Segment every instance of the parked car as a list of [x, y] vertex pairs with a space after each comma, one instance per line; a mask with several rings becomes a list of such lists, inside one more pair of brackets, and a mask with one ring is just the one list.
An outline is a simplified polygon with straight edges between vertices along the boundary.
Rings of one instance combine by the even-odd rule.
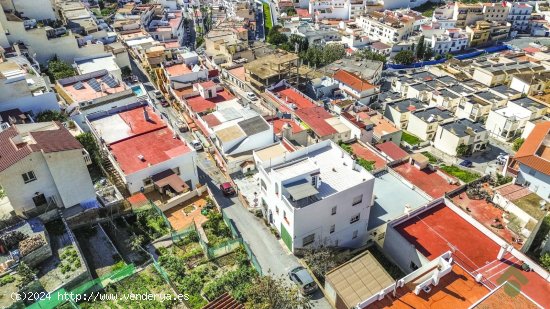
[[160, 99], [159, 100], [163, 98], [163, 97], [162, 93], [158, 90], [154, 90], [154, 94], [156, 99]]
[[203, 149], [203, 147], [201, 143], [197, 140], [193, 140], [192, 139], [191, 144], [196, 151], [199, 151]]
[[181, 121], [177, 121], [176, 125], [178, 129], [181, 133], [187, 132], [189, 129], [187, 125], [183, 122]]
[[292, 281], [299, 287], [302, 294], [307, 295], [311, 294], [317, 291], [318, 287], [312, 277], [306, 269], [302, 266], [298, 266], [291, 270], [288, 274], [291, 281]]
[[219, 185], [220, 189], [224, 195], [225, 196], [231, 196], [235, 194], [235, 191], [233, 187], [230, 182], [226, 182]]
[[255, 94], [251, 92], [247, 92], [246, 95], [249, 100], [254, 101], [258, 100], [258, 98]]
[[164, 107], [168, 107], [170, 106], [169, 102], [168, 102], [164, 99], [162, 99], [161, 102], [161, 106]]
[[461, 166], [470, 168], [473, 167], [473, 163], [469, 160], [466, 160], [462, 161], [459, 165]]

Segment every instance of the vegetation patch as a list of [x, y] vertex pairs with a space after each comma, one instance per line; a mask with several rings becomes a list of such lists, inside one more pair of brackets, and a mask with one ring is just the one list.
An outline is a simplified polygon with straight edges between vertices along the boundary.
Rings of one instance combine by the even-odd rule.
[[440, 169], [449, 174], [459, 179], [465, 183], [469, 183], [481, 177], [478, 173], [476, 173], [467, 171], [453, 165], [450, 166], [446, 165], [441, 165]]
[[439, 6], [441, 5], [441, 3], [427, 2], [422, 5], [415, 7], [414, 10], [419, 12], [422, 13], [423, 16], [428, 17], [432, 17], [433, 15], [434, 10]]
[[210, 212], [208, 215], [208, 220], [202, 226], [204, 230], [207, 237], [209, 246], [213, 247], [231, 239], [231, 231], [225, 223], [221, 214], [217, 212]]
[[423, 153], [421, 154], [425, 156], [429, 159], [429, 163], [434, 164], [438, 162], [440, 160], [432, 154], [426, 151], [422, 152]]
[[421, 142], [421, 139], [405, 131], [403, 131], [401, 140], [412, 146], [417, 145]]
[[73, 245], [69, 245], [71, 246], [66, 247], [60, 255], [61, 264], [59, 265], [61, 273], [64, 274], [69, 273], [78, 269], [81, 267], [81, 263], [80, 258], [76, 249]]
[[264, 23], [264, 31], [265, 33], [269, 33], [270, 29], [273, 27], [273, 23], [271, 17], [271, 13], [269, 4], [264, 2], [263, 5]]

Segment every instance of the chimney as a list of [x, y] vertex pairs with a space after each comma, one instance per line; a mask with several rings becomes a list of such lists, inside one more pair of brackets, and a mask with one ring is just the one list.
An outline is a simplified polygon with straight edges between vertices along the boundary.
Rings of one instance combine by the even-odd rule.
[[150, 118], [148, 114], [148, 110], [147, 112], [146, 107], [143, 107], [143, 112], [145, 121], [150, 122], [151, 119]]

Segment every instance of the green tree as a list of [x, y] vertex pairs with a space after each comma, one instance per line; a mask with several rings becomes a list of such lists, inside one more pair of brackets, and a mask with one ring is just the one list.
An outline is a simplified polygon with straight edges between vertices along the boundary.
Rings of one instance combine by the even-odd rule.
[[453, 58], [454, 56], [454, 55], [450, 53], [446, 53], [445, 56], [446, 59], [448, 60]]
[[280, 32], [281, 27], [280, 25], [276, 25], [270, 29], [267, 39], [268, 43], [275, 45], [279, 45], [287, 42], [288, 41], [288, 37]]
[[4, 198], [6, 195], [4, 190], [0, 185], [0, 199]]
[[93, 137], [92, 133], [88, 132], [87, 133], [83, 133], [75, 137], [79, 141], [89, 154], [94, 164], [98, 166], [100, 165], [101, 160], [101, 156], [99, 150], [99, 148], [94, 137]]
[[461, 144], [457, 146], [456, 150], [457, 156], [462, 156], [460, 157], [467, 155], [469, 152], [469, 146], [465, 144]]
[[539, 259], [541, 266], [543, 266], [545, 268], [550, 271], [550, 253], [548, 252], [547, 252], [542, 255], [541, 255]]
[[24, 262], [22, 262], [18, 265], [17, 269], [17, 273], [20, 277], [20, 279], [17, 285], [20, 288], [27, 286], [30, 283], [34, 281], [37, 273]]
[[307, 309], [311, 308], [311, 302], [309, 298], [302, 295], [296, 286], [292, 286], [288, 284], [281, 277], [261, 276], [254, 279], [247, 291], [247, 308], [269, 309], [273, 308], [284, 309], [289, 309], [300, 308]]
[[513, 141], [513, 149], [514, 151], [518, 151], [519, 149], [523, 144], [525, 140], [522, 138], [518, 138]]
[[380, 61], [384, 63], [388, 62], [387, 61], [387, 57], [385, 55], [379, 54], [367, 49], [363, 49], [356, 54], [359, 59], [370, 60]]
[[418, 45], [416, 47], [415, 55], [417, 59], [423, 59], [425, 51], [425, 47], [424, 38], [426, 38], [422, 35], [420, 38]]
[[434, 57], [434, 52], [432, 48], [428, 46], [426, 46], [423, 56], [423, 58], [425, 61], [429, 60]]
[[412, 51], [404, 50], [402, 50], [395, 55], [394, 60], [396, 63], [400, 64], [409, 65], [413, 63], [415, 58], [414, 59], [414, 55]]
[[39, 122], [58, 121], [63, 122], [67, 120], [67, 116], [59, 111], [51, 110], [47, 110], [45, 111], [39, 112], [36, 117], [36, 121]]
[[130, 76], [132, 73], [132, 71], [130, 67], [129, 66], [125, 66], [121, 68], [121, 75], [124, 77]]
[[59, 61], [57, 57], [55, 57], [48, 61], [47, 69], [47, 73], [54, 81], [57, 80], [77, 75], [76, 74], [76, 72], [74, 68], [69, 64], [65, 62], [60, 60]]

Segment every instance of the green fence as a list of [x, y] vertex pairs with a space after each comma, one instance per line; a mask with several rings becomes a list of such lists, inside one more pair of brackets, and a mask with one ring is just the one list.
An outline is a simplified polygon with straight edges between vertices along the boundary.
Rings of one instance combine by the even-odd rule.
[[78, 305], [68, 296], [76, 297], [76, 295], [83, 295], [87, 293], [96, 292], [102, 290], [110, 284], [115, 283], [128, 277], [136, 273], [136, 268], [132, 263], [120, 269], [93, 280], [88, 281], [80, 285], [69, 291], [62, 288], [50, 294], [47, 299], [43, 299], [27, 307], [30, 309], [53, 309], [65, 303], [69, 302], [74, 308], [78, 308]]

